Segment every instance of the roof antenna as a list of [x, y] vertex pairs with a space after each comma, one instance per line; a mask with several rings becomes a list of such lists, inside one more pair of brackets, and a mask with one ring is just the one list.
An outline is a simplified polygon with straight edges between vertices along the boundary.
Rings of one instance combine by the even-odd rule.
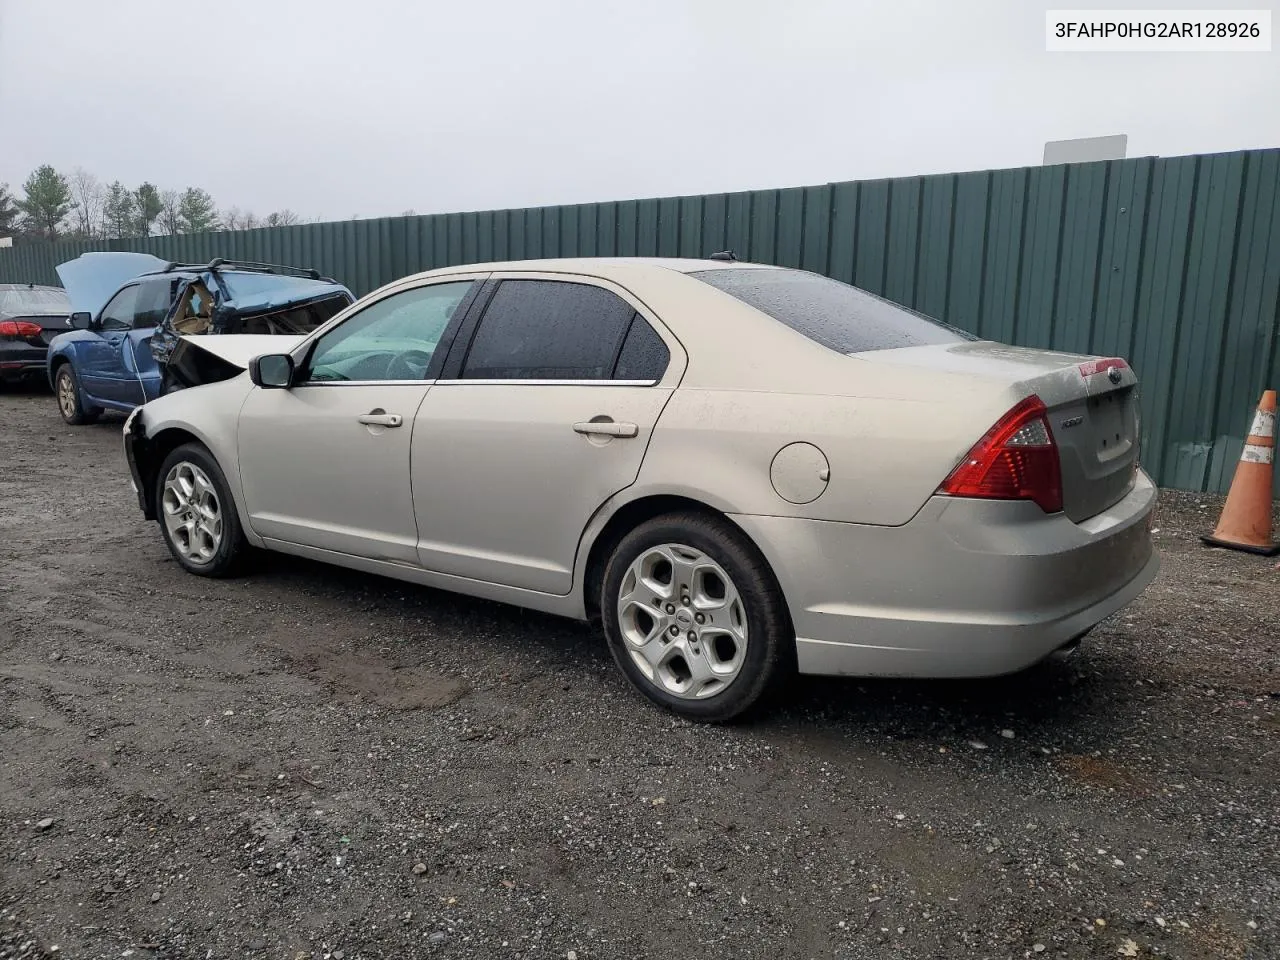
[[707, 259], [715, 261], [737, 262], [738, 259], [732, 249], [711, 254]]

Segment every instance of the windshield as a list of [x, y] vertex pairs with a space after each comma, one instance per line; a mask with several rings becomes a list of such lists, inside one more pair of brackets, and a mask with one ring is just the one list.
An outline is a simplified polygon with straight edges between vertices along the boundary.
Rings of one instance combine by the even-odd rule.
[[838, 352], [846, 354], [924, 345], [960, 342], [976, 339], [969, 334], [850, 285], [808, 272], [779, 268], [732, 268], [692, 272], [688, 275], [707, 283], [783, 323], [814, 341]]
[[71, 312], [70, 301], [64, 289], [40, 288], [0, 289], [0, 315], [13, 316], [65, 316]]

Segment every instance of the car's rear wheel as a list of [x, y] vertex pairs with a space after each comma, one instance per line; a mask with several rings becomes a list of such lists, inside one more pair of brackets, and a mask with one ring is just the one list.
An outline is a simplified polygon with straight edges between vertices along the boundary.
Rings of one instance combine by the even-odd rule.
[[60, 414], [65, 422], [70, 425], [82, 425], [91, 423], [98, 419], [102, 411], [98, 408], [86, 407], [83, 402], [78, 379], [70, 363], [65, 362], [58, 368], [55, 378], [55, 396]]
[[173, 556], [188, 572], [205, 577], [222, 577], [231, 575], [238, 571], [248, 550], [237, 512], [224, 475], [209, 451], [199, 444], [192, 443], [179, 446], [166, 457], [159, 470], [154, 495], [156, 499], [156, 515], [160, 520], [163, 536]]
[[748, 538], [726, 521], [695, 513], [675, 513], [649, 520], [625, 536], [615, 549], [605, 571], [600, 607], [606, 635], [614, 658], [631, 683], [655, 703], [693, 719], [720, 722], [736, 719], [757, 705], [776, 685], [791, 665], [794, 640], [785, 604], [772, 572]]

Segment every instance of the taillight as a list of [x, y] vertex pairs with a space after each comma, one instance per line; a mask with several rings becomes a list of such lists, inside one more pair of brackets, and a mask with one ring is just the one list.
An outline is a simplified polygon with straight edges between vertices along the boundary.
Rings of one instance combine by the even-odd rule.
[[999, 420], [970, 451], [939, 488], [938, 493], [955, 497], [1035, 501], [1047, 514], [1063, 510], [1062, 484], [1059, 452], [1047, 419], [1047, 409], [1038, 396], [1032, 396], [1020, 402]]
[[26, 321], [0, 321], [0, 337], [5, 337], [26, 339], [40, 336], [42, 329], [39, 324]]

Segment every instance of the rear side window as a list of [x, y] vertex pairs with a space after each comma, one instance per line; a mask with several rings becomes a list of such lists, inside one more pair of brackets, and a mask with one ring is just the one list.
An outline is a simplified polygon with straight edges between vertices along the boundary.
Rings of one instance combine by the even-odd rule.
[[690, 275], [730, 295], [828, 348], [844, 354], [935, 344], [953, 343], [976, 339], [969, 334], [857, 288], [816, 274], [780, 268], [738, 268], [694, 272]]
[[613, 378], [618, 380], [655, 381], [662, 379], [670, 360], [670, 352], [664, 341], [640, 315], [636, 314], [618, 356]]
[[171, 302], [173, 282], [171, 278], [144, 281], [138, 284], [133, 325], [134, 329], [142, 329], [158, 326], [164, 319], [168, 312]]
[[595, 286], [562, 281], [534, 280], [502, 280], [486, 310], [473, 339], [460, 376], [471, 379], [595, 380], [610, 378], [622, 339], [634, 315], [634, 308], [611, 292]]

